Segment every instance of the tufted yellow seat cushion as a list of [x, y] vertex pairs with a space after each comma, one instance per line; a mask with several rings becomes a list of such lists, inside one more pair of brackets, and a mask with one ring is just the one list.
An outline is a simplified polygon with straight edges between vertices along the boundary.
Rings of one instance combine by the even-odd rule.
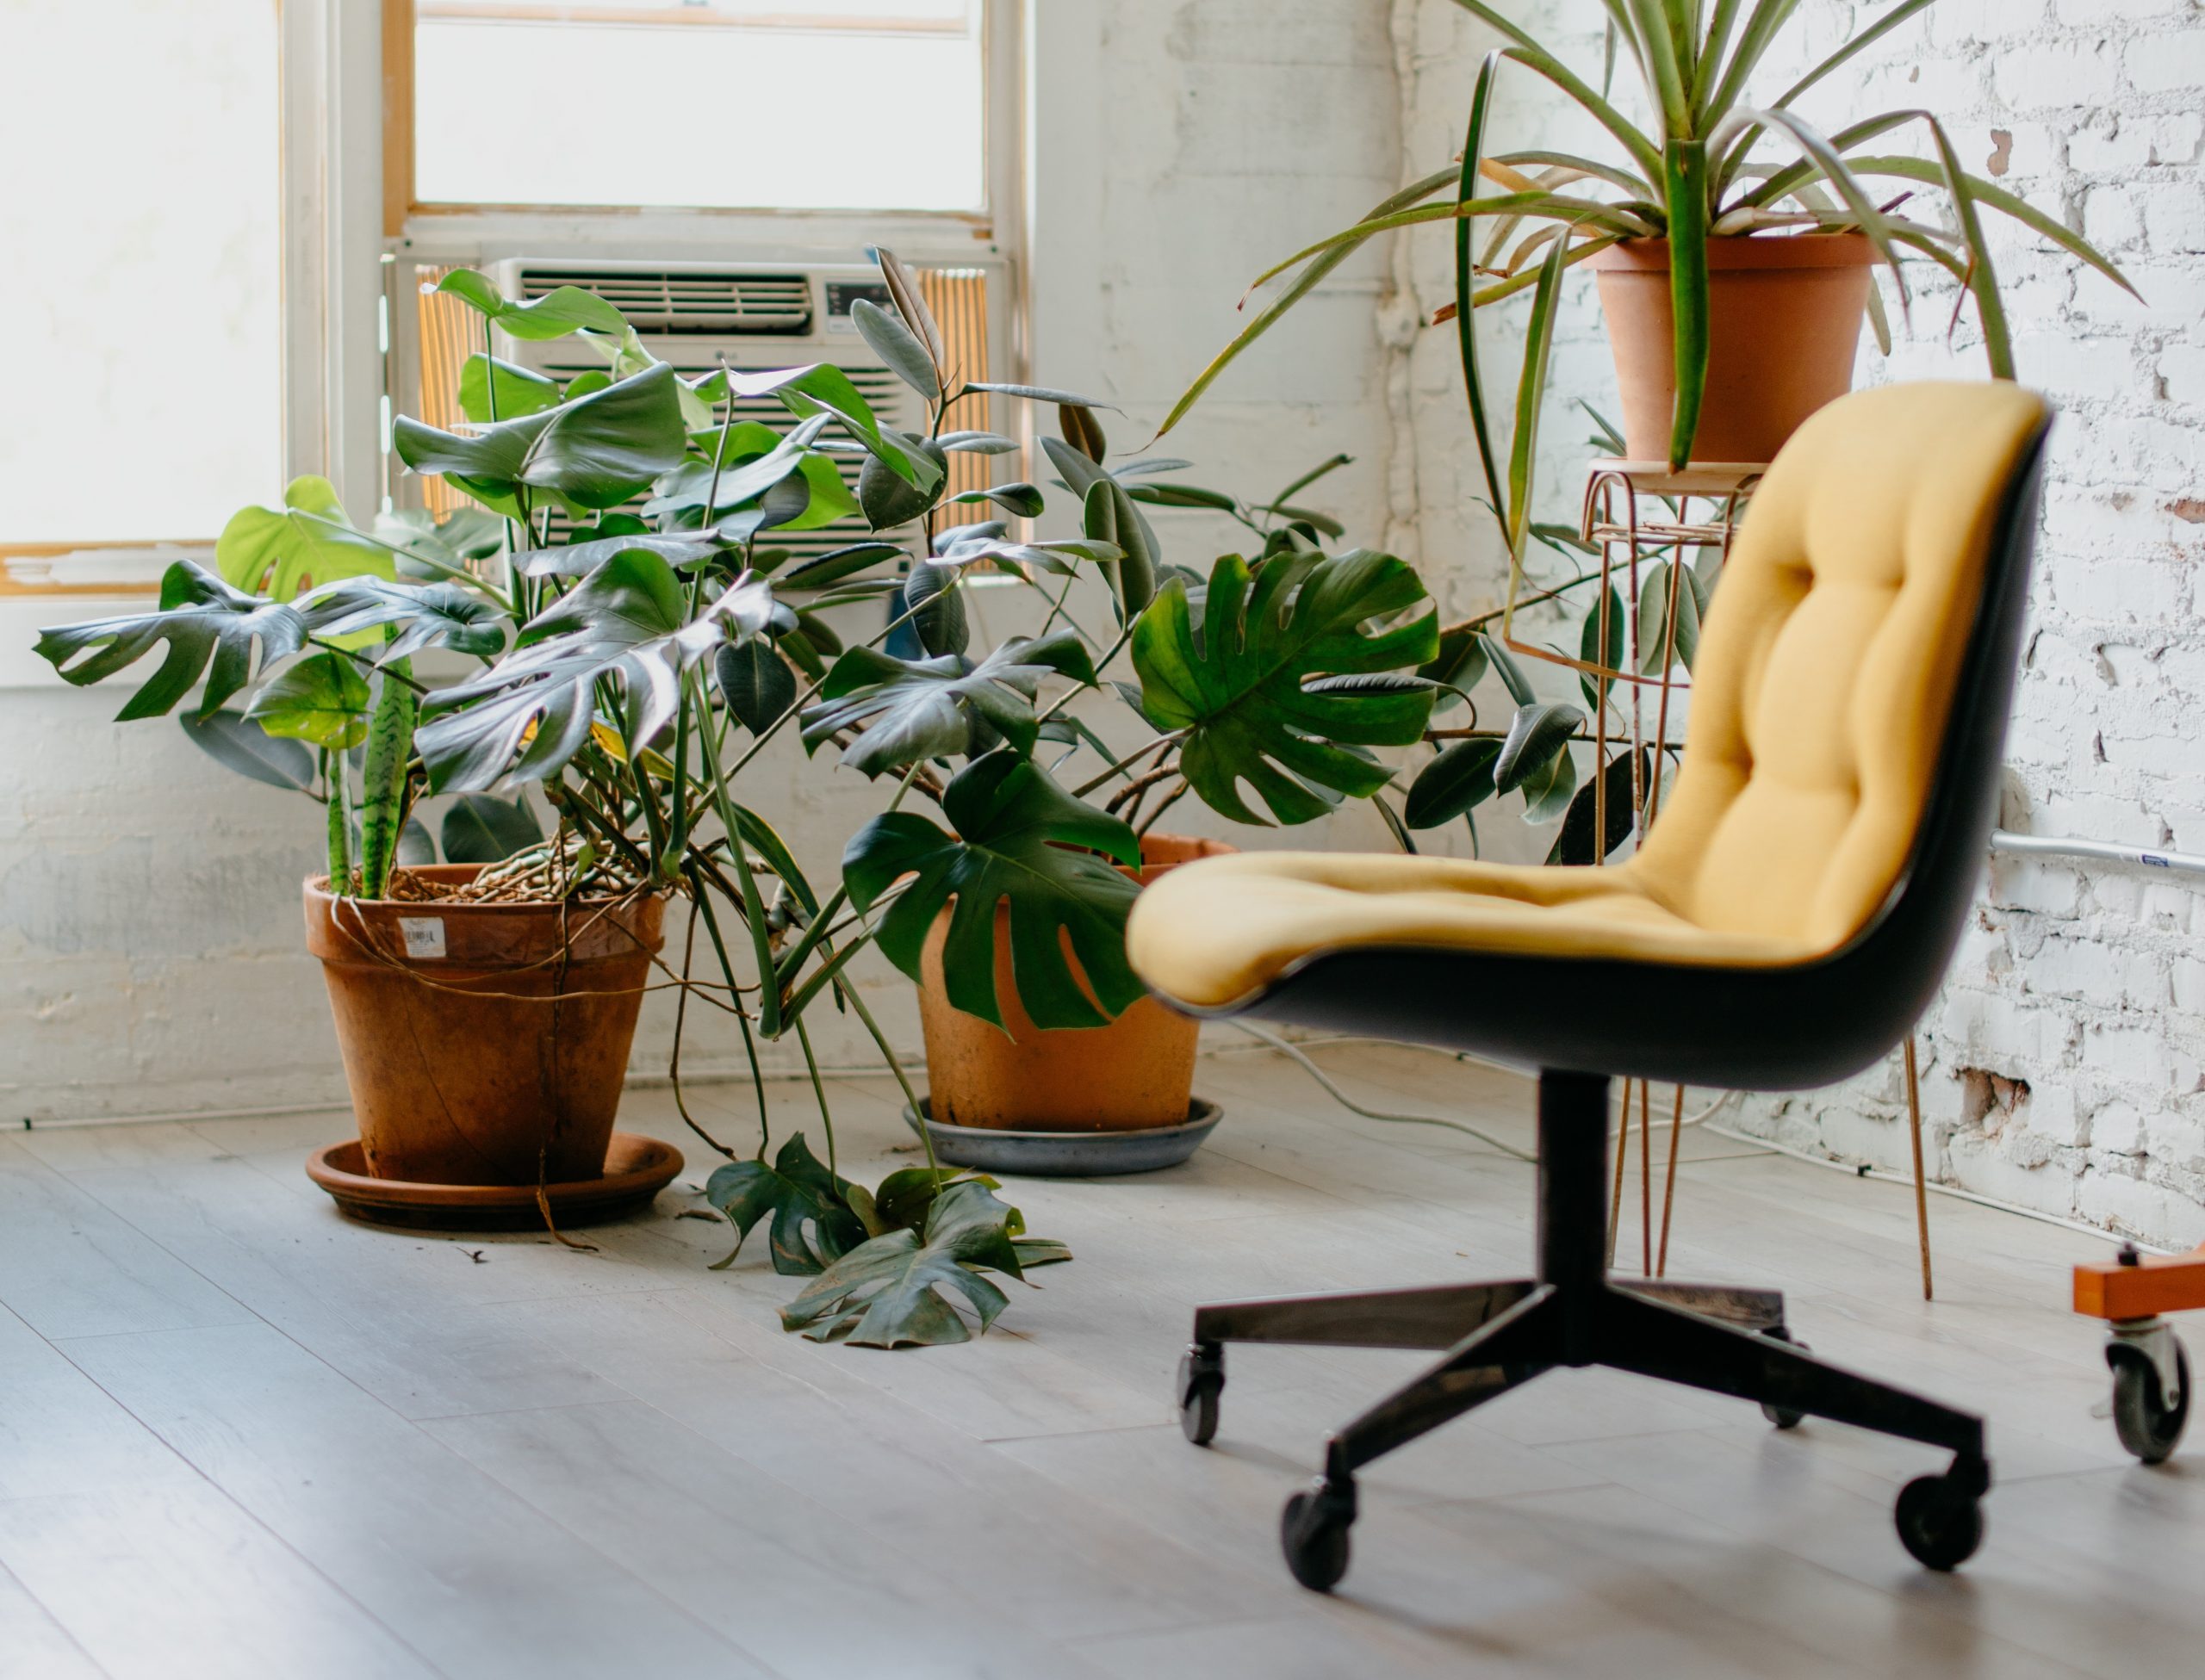
[[1189, 865], [1158, 879], [1138, 898], [1127, 934], [1130, 961], [1153, 990], [1196, 1007], [1222, 1007], [1256, 993], [1306, 955], [1358, 945], [1419, 945], [1712, 965], [1767, 966], [1803, 962], [1832, 952], [1866, 925], [1898, 880], [1927, 802], [2004, 493], [2047, 415], [2041, 399], [2010, 383], [1916, 383], [1854, 394], [1811, 417], [1773, 463], [1736, 542], [1699, 648], [1683, 765], [1653, 832], [1634, 856], [1614, 868], [1521, 867], [1401, 855], [1253, 852]]

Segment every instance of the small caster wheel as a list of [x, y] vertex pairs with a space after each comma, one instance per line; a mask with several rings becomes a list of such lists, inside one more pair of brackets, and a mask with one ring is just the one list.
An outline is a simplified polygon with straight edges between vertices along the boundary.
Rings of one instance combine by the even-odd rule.
[[1182, 1432], [1191, 1444], [1208, 1445], [1216, 1434], [1219, 1418], [1219, 1400], [1225, 1380], [1222, 1349], [1214, 1344], [1191, 1345], [1177, 1367], [1177, 1397]]
[[1328, 1592], [1345, 1577], [1350, 1560], [1349, 1529], [1356, 1516], [1352, 1489], [1344, 1494], [1333, 1485], [1320, 1478], [1312, 1490], [1291, 1495], [1283, 1510], [1281, 1528], [1282, 1547], [1289, 1569], [1299, 1584], [1312, 1591]]
[[1984, 1521], [1978, 1493], [1971, 1492], [1951, 1475], [1919, 1477], [1905, 1485], [1896, 1504], [1895, 1522], [1905, 1549], [1925, 1567], [1949, 1572], [1976, 1553], [1984, 1534]]
[[2113, 1417], [2119, 1438], [2125, 1449], [2147, 1466], [2161, 1463], [2172, 1454], [2183, 1432], [2189, 1407], [2191, 1379], [2185, 1352], [2177, 1341], [2176, 1357], [2180, 1389], [2173, 1405], [2166, 1404], [2157, 1365], [2141, 1349], [2116, 1346], [2108, 1348], [2108, 1358], [2114, 1375]]
[[[1804, 1412], [1763, 1402], [1761, 1409], [1766, 1418], [1779, 1430], [1788, 1430], [1797, 1427], [1805, 1417]], [[1761, 1332], [1765, 1336], [1794, 1347], [1802, 1352], [1811, 1351], [1807, 1344], [1796, 1341], [1786, 1328], [1780, 1325], [1768, 1328]]]

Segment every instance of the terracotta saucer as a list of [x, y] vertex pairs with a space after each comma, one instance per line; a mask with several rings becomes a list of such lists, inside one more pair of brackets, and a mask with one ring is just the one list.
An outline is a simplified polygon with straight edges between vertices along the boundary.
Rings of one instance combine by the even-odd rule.
[[[414, 1228], [476, 1231], [513, 1230], [543, 1226], [535, 1187], [450, 1185], [380, 1179], [367, 1175], [361, 1143], [356, 1138], [325, 1146], [307, 1157], [306, 1174], [351, 1217], [372, 1223]], [[596, 1179], [545, 1187], [556, 1220], [562, 1228], [603, 1221], [645, 1206], [684, 1168], [683, 1156], [674, 1147], [658, 1139], [615, 1131], [612, 1136], [604, 1174]]]

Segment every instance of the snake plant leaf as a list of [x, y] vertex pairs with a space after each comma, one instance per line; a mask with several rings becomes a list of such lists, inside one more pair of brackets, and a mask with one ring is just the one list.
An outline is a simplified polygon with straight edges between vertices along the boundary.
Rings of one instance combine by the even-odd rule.
[[1438, 828], [1466, 814], [1496, 794], [1493, 768], [1501, 749], [1500, 741], [1488, 736], [1454, 741], [1423, 767], [1410, 785], [1402, 818], [1412, 830]]
[[582, 330], [621, 336], [628, 330], [625, 319], [613, 305], [592, 293], [574, 286], [560, 286], [541, 297], [524, 302], [507, 299], [488, 277], [474, 270], [455, 269], [442, 277], [435, 290], [460, 297], [512, 338], [547, 342]]
[[849, 314], [859, 333], [890, 370], [931, 405], [941, 398], [941, 375], [928, 349], [901, 319], [865, 299], [854, 302]]
[[199, 716], [210, 716], [247, 685], [256, 671], [289, 656], [305, 645], [307, 625], [293, 608], [241, 592], [194, 563], [180, 560], [165, 573], [157, 611], [50, 628], [40, 631], [34, 650], [72, 685], [87, 686], [132, 665], [160, 644], [167, 648], [161, 665], [116, 715], [119, 722], [167, 714], [205, 674]]
[[1584, 724], [1586, 716], [1573, 706], [1558, 704], [1522, 705], [1514, 715], [1494, 767], [1496, 790], [1507, 793], [1525, 783], [1532, 772], [1548, 765]]
[[754, 736], [761, 735], [795, 704], [798, 695], [796, 674], [767, 638], [757, 637], [721, 647], [715, 660], [715, 677], [731, 712]]
[[398, 634], [377, 651], [378, 663], [404, 658], [427, 647], [444, 646], [467, 655], [492, 659], [504, 648], [512, 623], [508, 617], [473, 592], [450, 582], [414, 584], [363, 576], [320, 586], [295, 603], [312, 634], [339, 638], [392, 625], [401, 626]]
[[200, 748], [226, 767], [252, 780], [285, 790], [310, 793], [316, 779], [314, 753], [299, 741], [269, 735], [258, 723], [247, 722], [241, 713], [227, 710], [202, 715], [183, 714], [178, 720], [184, 734]]
[[419, 474], [450, 476], [478, 500], [514, 496], [525, 487], [547, 491], [583, 508], [616, 508], [681, 464], [687, 444], [673, 369], [661, 363], [628, 378], [550, 409], [482, 427], [464, 437], [402, 416], [393, 424], [393, 444], [405, 463]]
[[[1166, 583], [1136, 623], [1131, 644], [1146, 717], [1159, 728], [1186, 731], [1181, 770], [1206, 803], [1239, 821], [1264, 824], [1238, 791], [1240, 782], [1250, 784], [1281, 824], [1307, 822], [1332, 810], [1342, 795], [1369, 797], [1389, 779], [1386, 768], [1345, 746], [1404, 745], [1421, 738], [1432, 710], [1432, 689], [1392, 694], [1309, 693], [1302, 685], [1307, 677], [1399, 670], [1421, 665], [1438, 655], [1437, 621], [1416, 573], [1395, 557], [1359, 550], [1339, 556], [1283, 551], [1253, 574], [1244, 558], [1228, 555], [1215, 564], [1208, 586], [1202, 636], [1196, 640], [1183, 581]], [[1373, 619], [1394, 619], [1385, 629], [1365, 629]]]
[[773, 1270], [785, 1275], [814, 1276], [867, 1239], [866, 1229], [848, 1200], [856, 1187], [830, 1171], [813, 1156], [799, 1132], [783, 1144], [772, 1166], [759, 1159], [730, 1162], [716, 1169], [706, 1182], [706, 1199], [737, 1228], [736, 1249], [719, 1266], [733, 1262], [751, 1231], [762, 1221], [768, 1221]]
[[[1106, 859], [1137, 865], [1139, 846], [1128, 825], [1073, 797], [1017, 753], [1004, 748], [973, 761], [950, 783], [941, 803], [953, 833], [915, 813], [898, 809], [878, 816], [850, 840], [843, 857], [844, 881], [857, 908], [867, 912], [907, 875], [913, 877], [879, 921], [876, 943], [898, 968], [916, 981], [929, 932], [945, 906], [954, 901], [942, 955], [946, 990], [953, 1007], [1003, 1026], [995, 983], [997, 908], [1007, 903], [1014, 983], [1019, 1001], [1034, 1024], [1043, 1028], [1102, 1026], [1145, 994], [1123, 953], [1123, 929], [1137, 887]], [[1067, 937], [1086, 983], [1074, 976], [1063, 948]]]
[[482, 794], [468, 793], [459, 796], [444, 815], [439, 831], [445, 860], [456, 864], [490, 864], [499, 862], [543, 840], [541, 825], [525, 796], [506, 800]]
[[[557, 406], [564, 396], [557, 381], [532, 369], [478, 352], [469, 356], [462, 367], [458, 392], [462, 412], [469, 421], [479, 425], [520, 418]], [[575, 394], [587, 395], [587, 388]]]
[[802, 1331], [808, 1339], [886, 1348], [963, 1342], [972, 1334], [947, 1297], [960, 1296], [985, 1332], [1008, 1304], [1003, 1292], [979, 1274], [984, 1268], [1022, 1278], [1022, 1263], [1015, 1239], [1022, 1224], [1016, 1211], [1000, 1201], [978, 1180], [964, 1180], [942, 1191], [930, 1205], [922, 1232], [901, 1228], [872, 1238], [842, 1255], [781, 1311], [785, 1329]]
[[843, 754], [843, 761], [867, 776], [969, 749], [976, 722], [993, 730], [1021, 756], [1031, 753], [1039, 729], [1034, 704], [1041, 679], [1052, 672], [1090, 686], [1096, 679], [1090, 656], [1077, 633], [1067, 629], [1036, 641], [1013, 637], [975, 666], [954, 655], [910, 662], [867, 648], [854, 648], [837, 660], [820, 689], [821, 702], [803, 714], [804, 743], [811, 749], [847, 728], [862, 728]]
[[290, 664], [260, 690], [244, 715], [247, 722], [257, 723], [271, 735], [304, 741], [315, 747], [345, 752], [365, 741], [370, 693], [368, 684], [347, 655], [326, 652]]
[[673, 720], [679, 707], [681, 675], [726, 644], [764, 633], [774, 622], [776, 606], [769, 583], [746, 573], [691, 620], [683, 585], [661, 555], [637, 548], [614, 556], [521, 630], [515, 650], [471, 681], [432, 694], [425, 701], [416, 741], [434, 791], [485, 791], [506, 782], [540, 780], [565, 765], [589, 736], [599, 684], [613, 683], [623, 693], [622, 721], [630, 741], [648, 744]]
[[257, 506], [244, 508], [229, 519], [216, 543], [215, 570], [234, 588], [286, 603], [317, 585], [356, 576], [394, 577], [394, 557], [389, 549], [356, 530], [327, 479], [307, 474], [290, 481], [281, 510]]

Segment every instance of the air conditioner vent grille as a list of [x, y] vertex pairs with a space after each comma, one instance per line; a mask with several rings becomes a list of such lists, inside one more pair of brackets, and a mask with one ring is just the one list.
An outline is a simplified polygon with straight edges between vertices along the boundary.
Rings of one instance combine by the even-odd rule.
[[811, 332], [814, 313], [811, 282], [803, 273], [767, 274], [735, 270], [698, 269], [530, 265], [519, 274], [519, 287], [525, 301], [539, 298], [562, 286], [575, 286], [595, 293], [617, 307], [638, 332], [663, 333], [804, 335]]

